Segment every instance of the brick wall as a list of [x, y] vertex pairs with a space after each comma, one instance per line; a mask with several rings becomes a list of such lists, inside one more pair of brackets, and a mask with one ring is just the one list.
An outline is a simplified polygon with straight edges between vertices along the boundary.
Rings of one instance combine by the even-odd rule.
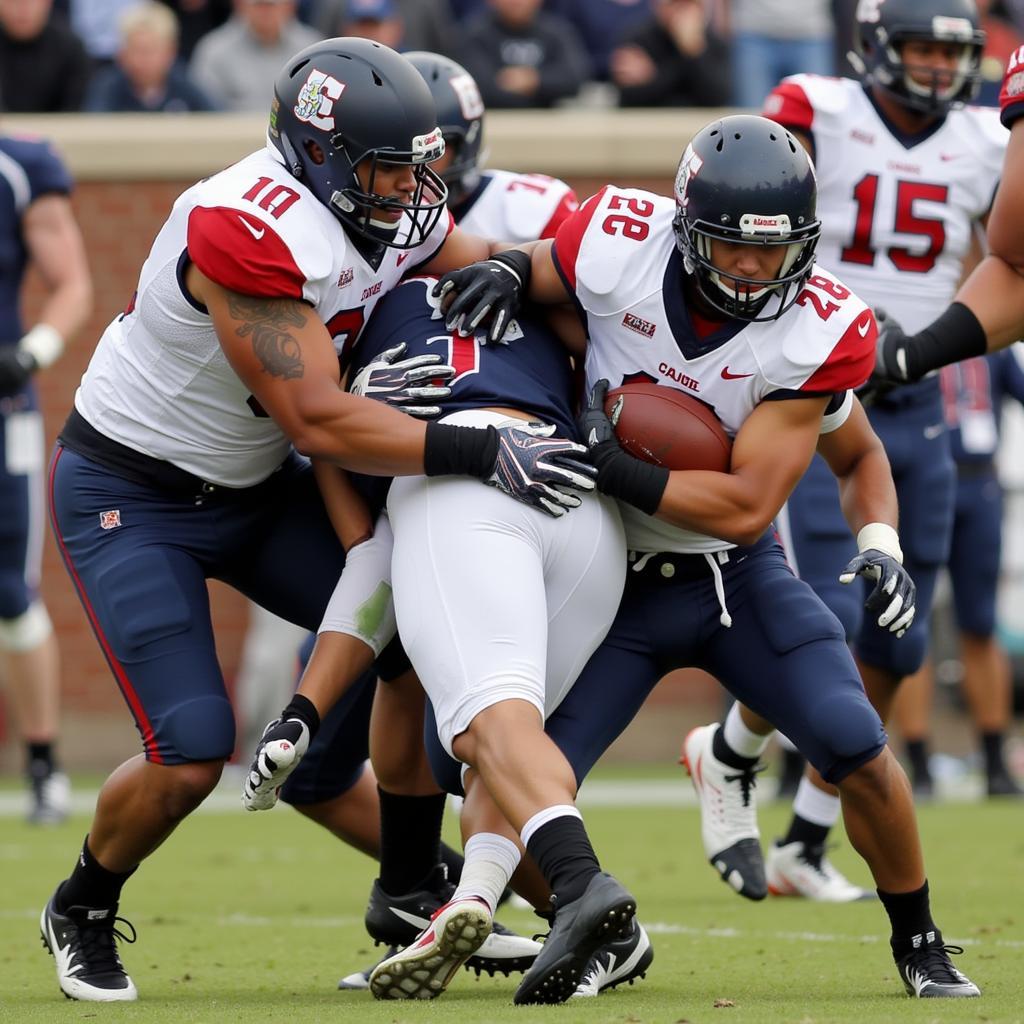
[[[72, 342], [62, 360], [38, 380], [49, 441], [53, 441], [71, 405], [74, 392], [97, 338], [113, 316], [126, 305], [135, 287], [139, 269], [176, 196], [191, 182], [88, 182], [78, 185], [74, 199], [75, 210], [85, 238], [95, 286], [95, 312], [86, 330]], [[134, 734], [125, 723], [121, 700], [48, 533], [44, 559], [43, 593], [58, 632], [63, 662], [64, 747], [68, 762], [80, 767], [110, 766], [114, 753], [128, 754], [137, 749]], [[245, 600], [227, 588], [213, 583], [211, 592], [219, 654], [226, 678], [231, 682], [237, 669], [246, 616]], [[29, 280], [26, 293], [27, 322], [31, 324], [40, 298], [39, 281]], [[620, 182], [664, 192], [671, 188], [670, 180], [646, 178]], [[592, 177], [572, 180], [581, 198], [589, 195], [606, 182]], [[659, 701], [677, 702], [684, 692], [678, 682], [659, 693]], [[707, 699], [713, 691], [706, 682], [686, 691]], [[107, 736], [111, 718], [119, 724], [97, 752], [94, 736]]]

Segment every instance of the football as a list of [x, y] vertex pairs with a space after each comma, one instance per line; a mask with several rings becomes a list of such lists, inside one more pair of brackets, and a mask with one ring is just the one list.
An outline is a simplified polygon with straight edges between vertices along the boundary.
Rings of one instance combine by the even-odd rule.
[[711, 408], [683, 391], [649, 382], [633, 382], [609, 391], [605, 409], [610, 418], [619, 397], [624, 400], [615, 426], [615, 432], [624, 449], [637, 458], [674, 470], [700, 470], [728, 472], [730, 468], [732, 441]]

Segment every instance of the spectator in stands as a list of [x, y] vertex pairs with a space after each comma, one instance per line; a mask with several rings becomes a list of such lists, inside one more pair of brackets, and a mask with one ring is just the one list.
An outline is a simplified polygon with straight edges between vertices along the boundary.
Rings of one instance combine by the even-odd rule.
[[545, 9], [565, 18], [575, 26], [585, 45], [591, 61], [591, 79], [606, 81], [610, 79], [609, 65], [612, 52], [632, 30], [649, 19], [653, 6], [653, 0], [548, 0]]
[[705, 0], [654, 0], [654, 10], [650, 19], [626, 35], [621, 44], [613, 51], [610, 64], [611, 80], [619, 88], [619, 104], [625, 107], [648, 106], [723, 106], [729, 103], [731, 86], [730, 59], [728, 44], [715, 34], [709, 23]]
[[43, 113], [79, 110], [91, 71], [90, 60], [83, 46], [62, 17], [51, 16], [52, 0], [0, 0], [0, 109], [13, 113]]
[[488, 8], [465, 27], [464, 52], [459, 59], [477, 82], [486, 107], [498, 108], [551, 107], [556, 101], [574, 96], [589, 77], [589, 61], [581, 39], [572, 24], [559, 16], [540, 11], [542, 0], [489, 0]]
[[199, 40], [214, 29], [220, 27], [231, 15], [231, 0], [160, 0], [176, 14], [179, 25], [179, 58], [186, 63], [190, 60], [195, 47]]
[[203, 92], [189, 80], [177, 60], [178, 25], [173, 12], [156, 0], [146, 0], [123, 13], [120, 20], [121, 41], [116, 65], [99, 71], [90, 84], [84, 106], [84, 110], [96, 112], [180, 112], [213, 110], [213, 105]]
[[345, 11], [339, 21], [339, 31], [331, 34], [367, 38], [398, 50], [404, 48], [404, 24], [394, 0], [347, 0]]
[[[366, 19], [366, 8], [389, 7], [394, 9], [394, 16], [401, 21], [400, 48], [392, 43], [387, 44], [407, 51], [422, 50], [453, 55], [459, 52], [459, 34], [448, 0], [390, 0], [385, 4], [358, 2], [354, 0], [314, 0], [310, 23], [326, 37], [345, 34], [343, 28], [346, 22], [360, 14]], [[351, 32], [347, 34], [367, 35], [365, 31]]]
[[137, 4], [140, 0], [69, 0], [69, 21], [72, 29], [81, 41], [93, 62], [94, 70], [112, 66], [120, 45], [119, 21], [122, 15]]
[[834, 26], [830, 0], [728, 0], [732, 33], [733, 101], [738, 107], [759, 109], [767, 95], [783, 77], [799, 73], [835, 75], [833, 44]]
[[272, 98], [273, 83], [280, 69], [293, 54], [322, 38], [321, 34], [296, 20], [296, 0], [234, 0], [234, 15], [222, 27], [211, 32], [197, 44], [190, 65], [190, 74], [194, 83], [220, 108], [233, 111], [264, 111]]

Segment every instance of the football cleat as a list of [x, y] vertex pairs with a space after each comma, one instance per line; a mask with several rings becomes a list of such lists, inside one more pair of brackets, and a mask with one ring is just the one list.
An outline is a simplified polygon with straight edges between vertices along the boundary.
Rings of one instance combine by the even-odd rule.
[[552, 1004], [564, 1002], [576, 992], [585, 969], [601, 946], [629, 937], [636, 908], [634, 897], [615, 879], [604, 872], [595, 874], [580, 897], [560, 907], [554, 898], [554, 921], [550, 932], [531, 969], [526, 973], [514, 996], [514, 1004]]
[[441, 994], [458, 970], [481, 946], [491, 931], [492, 913], [485, 901], [476, 897], [465, 897], [445, 904], [434, 913], [430, 922], [413, 943], [380, 962], [370, 974], [369, 986], [376, 999], [432, 999]]
[[942, 944], [941, 936], [937, 936], [937, 942], [922, 946], [897, 959], [898, 970], [908, 995], [918, 998], [965, 998], [981, 996], [981, 990], [951, 963], [949, 953], [960, 954], [964, 952], [962, 947]]
[[243, 782], [242, 791], [243, 806], [249, 811], [267, 810], [273, 807], [277, 802], [280, 789], [307, 751], [310, 738], [309, 729], [305, 723], [297, 719], [290, 718], [285, 720], [276, 719], [268, 724], [259, 742]]
[[1024, 797], [1024, 792], [1008, 770], [1004, 769], [987, 774], [986, 780], [986, 793], [988, 797]]
[[759, 766], [742, 769], [732, 767], [715, 758], [712, 746], [718, 723], [693, 729], [685, 739], [680, 763], [686, 767], [700, 801], [702, 838], [706, 856], [723, 880], [742, 896], [754, 900], [764, 899], [768, 891], [756, 815], [755, 788]]
[[841, 874], [827, 858], [823, 844], [812, 846], [798, 841], [783, 845], [779, 842], [773, 843], [769, 850], [766, 865], [768, 890], [775, 896], [796, 896], [819, 902], [841, 903], [876, 899], [876, 895], [873, 891], [862, 888], [852, 883]]
[[[456, 886], [448, 881], [444, 866], [439, 864], [425, 880], [422, 888], [401, 896], [392, 896], [384, 891], [376, 879], [373, 884], [365, 917], [367, 931], [375, 943], [401, 949], [413, 943], [429, 924], [434, 913], [451, 899]], [[542, 947], [538, 942], [515, 934], [495, 921], [491, 931], [482, 945], [466, 962], [466, 968], [489, 975], [528, 971]]]
[[46, 766], [44, 771], [36, 773], [34, 766], [29, 775], [29, 803], [26, 819], [29, 823], [46, 825], [59, 824], [67, 818], [71, 809], [71, 792], [69, 778], [62, 772], [50, 770]]
[[[116, 916], [117, 905], [107, 908], [70, 907], [65, 914], [57, 913], [54, 903], [55, 893], [42, 912], [40, 926], [43, 944], [54, 958], [59, 985], [66, 998], [85, 1001], [133, 1001], [138, 998], [135, 985], [125, 971], [115, 945], [115, 937], [132, 944], [136, 939], [135, 929], [129, 922]], [[116, 922], [123, 922], [131, 931], [130, 937], [117, 929]]]
[[643, 926], [634, 918], [630, 932], [625, 937], [607, 943], [598, 949], [585, 968], [573, 997], [593, 997], [604, 991], [625, 983], [632, 985], [635, 981], [644, 977], [654, 958], [653, 946]]

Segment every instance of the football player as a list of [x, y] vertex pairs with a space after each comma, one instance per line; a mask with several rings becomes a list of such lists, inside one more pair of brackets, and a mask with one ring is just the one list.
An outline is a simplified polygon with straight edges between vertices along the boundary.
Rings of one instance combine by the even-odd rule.
[[[0, 134], [0, 449], [5, 453], [0, 472], [0, 500], [5, 526], [0, 552], [0, 649], [4, 651], [9, 699], [20, 736], [25, 745], [29, 792], [28, 821], [53, 824], [66, 818], [70, 805], [69, 782], [56, 761], [60, 678], [59, 653], [50, 618], [38, 592], [43, 532], [44, 431], [32, 378], [60, 358], [67, 339], [83, 327], [91, 312], [92, 288], [84, 247], [70, 202], [71, 178], [48, 142]], [[30, 264], [41, 274], [48, 292], [35, 325], [25, 331], [19, 308], [21, 287]]]
[[[117, 768], [101, 789], [94, 821], [70, 877], [59, 885], [40, 917], [44, 942], [55, 957], [59, 986], [72, 999], [130, 1001], [138, 994], [115, 949], [117, 909], [123, 885], [138, 866], [212, 790], [234, 745], [234, 718], [215, 653], [205, 580], [218, 577], [273, 612], [310, 629], [317, 626], [342, 571], [346, 544], [357, 552], [373, 523], [352, 498], [348, 520], [332, 527], [310, 469], [295, 451], [368, 473], [475, 476], [556, 515], [581, 503], [574, 491], [593, 485], [569, 460], [583, 449], [520, 423], [478, 430], [421, 421], [340, 389], [339, 362], [376, 304], [412, 265], [445, 270], [488, 255], [515, 274], [529, 260], [455, 228], [445, 207], [446, 188], [429, 167], [445, 148], [428, 88], [414, 68], [396, 52], [362, 39], [332, 39], [307, 47], [288, 62], [276, 82], [266, 147], [195, 185], [178, 198], [143, 267], [135, 295], [99, 340], [59, 439], [51, 466], [51, 516], [58, 547], [142, 737], [144, 753]], [[349, 634], [331, 634], [346, 651], [350, 681], [370, 666], [381, 616], [360, 627], [356, 599]], [[307, 702], [295, 711], [316, 730], [316, 710]]]
[[[850, 284], [859, 296], [913, 328], [928, 322], [936, 305], [949, 302], [970, 261], [975, 230], [984, 224], [999, 175], [1006, 135], [994, 111], [964, 106], [977, 89], [983, 42], [974, 0], [887, 0], [860, 3], [856, 13], [860, 80], [801, 75], [785, 79], [767, 98], [764, 113], [793, 132], [815, 159], [822, 228], [817, 259]], [[857, 549], [842, 514], [832, 474], [823, 460], [816, 458], [791, 495], [781, 523], [791, 564], [839, 618], [854, 650], [868, 695], [884, 720], [900, 681], [920, 669], [928, 647], [931, 604], [938, 572], [949, 556], [956, 474], [948, 439], [937, 376], [880, 396], [869, 408], [869, 419], [888, 452], [898, 492], [905, 564], [917, 586], [917, 616], [902, 638], [866, 616], [858, 589], [843, 586], [835, 572]], [[841, 813], [838, 793], [811, 770], [798, 786], [788, 831], [768, 849], [765, 870], [769, 890], [833, 903], [873, 897], [844, 878], [824, 854], [827, 836]], [[756, 835], [753, 801], [743, 806], [749, 835]], [[743, 737], [742, 709], [730, 711], [737, 736]], [[706, 849], [712, 864], [730, 861], [720, 850]], [[768, 724], [747, 716], [754, 734], [768, 729]], [[761, 866], [749, 863], [728, 868], [759, 872]], [[753, 893], [764, 895], [759, 877]]]
[[[607, 187], [583, 204], [552, 241], [533, 246], [528, 296], [542, 302], [575, 302], [587, 328], [586, 377], [594, 392], [582, 425], [602, 491], [620, 499], [632, 562], [619, 612], [607, 637], [547, 725], [580, 777], [619, 732], [660, 677], [676, 667], [699, 666], [714, 675], [737, 697], [789, 735], [829, 782], [839, 786], [847, 831], [872, 871], [892, 928], [891, 949], [907, 993], [916, 996], [977, 996], [980, 990], [954, 967], [932, 913], [908, 780], [888, 747], [880, 718], [868, 700], [839, 622], [805, 582], [793, 576], [770, 525], [811, 461], [832, 396], [863, 384], [873, 364], [876, 330], [873, 313], [847, 286], [813, 260], [821, 227], [815, 211], [816, 185], [810, 157], [793, 134], [766, 118], [738, 114], [712, 123], [699, 132], [684, 152], [676, 178], [674, 201], [638, 190]], [[734, 443], [730, 473], [674, 471], [636, 460], [621, 448], [603, 408], [607, 386], [638, 378], [690, 391], [712, 406]], [[496, 302], [515, 305], [521, 289], [509, 277], [479, 265], [444, 275], [439, 291], [456, 295], [446, 311], [449, 327], [473, 321]], [[889, 583], [899, 579], [899, 541], [892, 521], [858, 523], [858, 556], [846, 570]], [[589, 906], [558, 900], [552, 932], [519, 989], [534, 999], [579, 934], [573, 924]], [[704, 758], [723, 758], [722, 748], [707, 733], [692, 767], [700, 774]]]

